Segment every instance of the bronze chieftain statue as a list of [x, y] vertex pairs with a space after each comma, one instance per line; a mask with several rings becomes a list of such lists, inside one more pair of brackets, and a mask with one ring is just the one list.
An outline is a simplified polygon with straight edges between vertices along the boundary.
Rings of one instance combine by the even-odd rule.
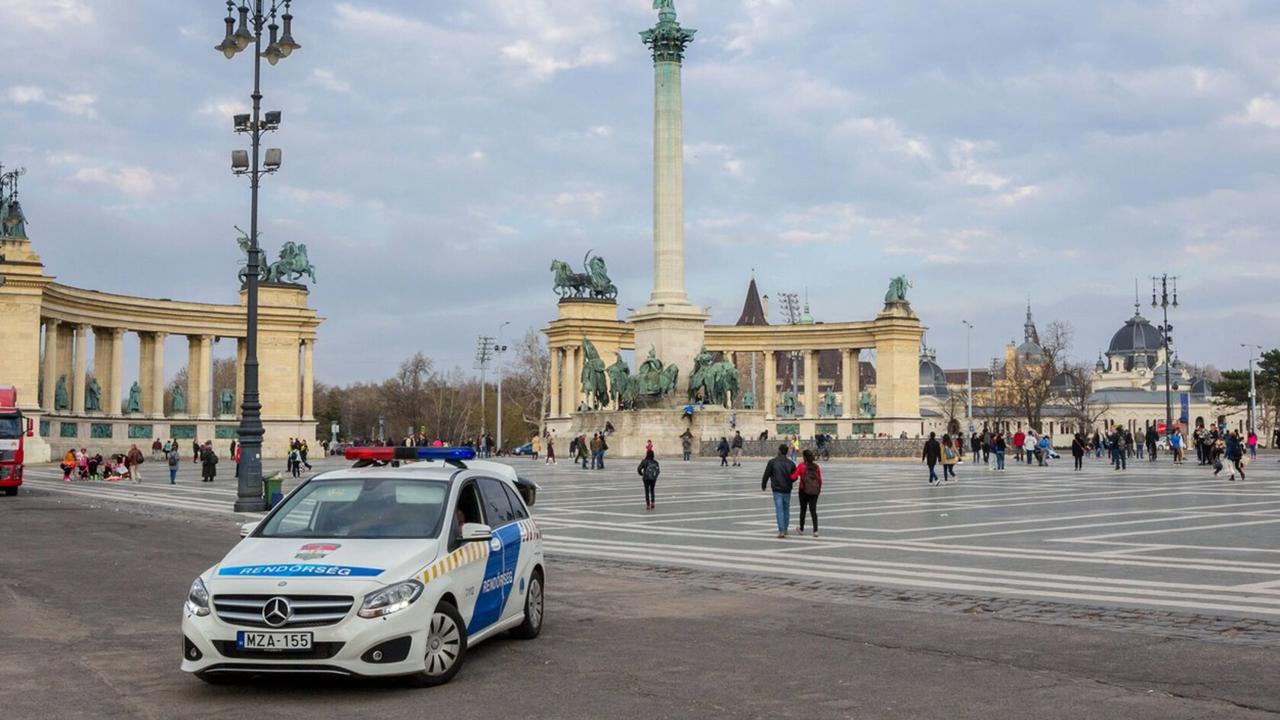
[[650, 397], [657, 397], [667, 395], [675, 389], [678, 379], [678, 368], [674, 365], [664, 367], [662, 361], [656, 357], [656, 350], [651, 345], [647, 358], [638, 368], [636, 378], [639, 383], [639, 390], [638, 394]]
[[620, 409], [625, 409], [633, 404], [639, 391], [638, 382], [638, 377], [631, 376], [629, 368], [620, 354], [614, 364], [610, 365], [606, 370], [609, 382], [611, 400]]
[[885, 304], [909, 304], [906, 297], [906, 290], [912, 286], [906, 277], [901, 275], [891, 279], [888, 290], [885, 296]]
[[593, 344], [584, 336], [583, 341], [584, 360], [581, 377], [582, 387], [584, 393], [595, 409], [609, 406], [609, 393], [606, 382], [606, 371], [604, 363]]
[[694, 360], [694, 368], [690, 376], [689, 400], [701, 399], [704, 403], [727, 405], [739, 389], [739, 374], [737, 368], [727, 361], [713, 362], [711, 354], [704, 347]]

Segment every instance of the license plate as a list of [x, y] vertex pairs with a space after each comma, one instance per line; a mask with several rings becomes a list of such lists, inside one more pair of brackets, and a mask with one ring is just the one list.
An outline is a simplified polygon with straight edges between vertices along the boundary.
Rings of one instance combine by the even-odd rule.
[[297, 632], [293, 633], [276, 633], [237, 631], [237, 648], [243, 650], [255, 650], [289, 652], [297, 652], [308, 651], [312, 649], [312, 633]]

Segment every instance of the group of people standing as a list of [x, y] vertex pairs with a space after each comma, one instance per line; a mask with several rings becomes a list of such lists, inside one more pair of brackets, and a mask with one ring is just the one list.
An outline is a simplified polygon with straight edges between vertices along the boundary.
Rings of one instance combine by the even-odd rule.
[[[569, 456], [584, 469], [604, 470], [604, 455], [609, 448], [606, 437], [608, 432], [595, 432], [589, 440], [583, 433], [571, 439], [569, 449]], [[549, 440], [548, 445], [548, 462], [554, 463], [554, 454]]]
[[[146, 456], [134, 443], [128, 451], [104, 457], [101, 453], [91, 454], [84, 448], [68, 450], [60, 464], [66, 482], [71, 482], [73, 473], [82, 481], [119, 481], [130, 480], [136, 483], [142, 483], [141, 465], [146, 462]], [[157, 439], [152, 443], [152, 458], [165, 462], [169, 471], [170, 484], [175, 484], [183, 453], [176, 438], [162, 442]], [[211, 440], [202, 444], [193, 440], [193, 462], [200, 463], [203, 482], [214, 482], [218, 458]], [[238, 463], [239, 454], [234, 439], [230, 445]]]

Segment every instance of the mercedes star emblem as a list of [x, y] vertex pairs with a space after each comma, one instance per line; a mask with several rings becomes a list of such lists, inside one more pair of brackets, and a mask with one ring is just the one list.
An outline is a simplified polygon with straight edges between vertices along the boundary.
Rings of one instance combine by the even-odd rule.
[[262, 612], [263, 619], [266, 624], [272, 627], [280, 627], [286, 624], [292, 616], [292, 609], [287, 599], [282, 597], [273, 597], [264, 604]]

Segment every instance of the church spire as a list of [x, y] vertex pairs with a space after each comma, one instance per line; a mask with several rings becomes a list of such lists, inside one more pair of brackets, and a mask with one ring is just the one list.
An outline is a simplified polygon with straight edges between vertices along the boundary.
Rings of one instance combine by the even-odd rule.
[[1032, 343], [1039, 344], [1038, 335], [1033, 319], [1030, 301], [1028, 297], [1026, 312], [1026, 317], [1024, 325], [1024, 341]]

